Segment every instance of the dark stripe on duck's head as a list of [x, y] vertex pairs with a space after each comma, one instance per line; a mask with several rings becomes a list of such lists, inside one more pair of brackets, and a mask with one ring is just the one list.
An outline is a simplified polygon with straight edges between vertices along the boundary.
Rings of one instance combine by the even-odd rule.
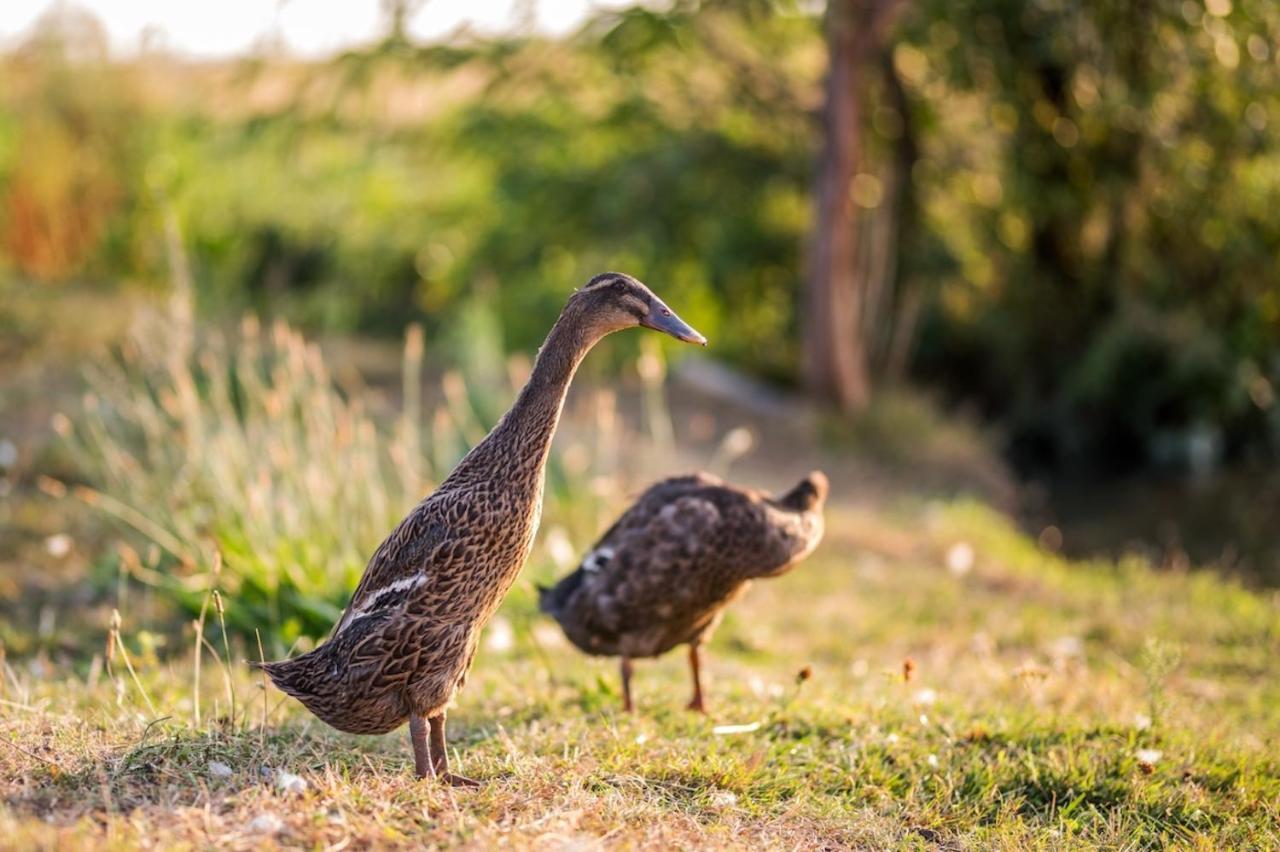
[[596, 275], [571, 297], [589, 314], [596, 317], [611, 330], [639, 326], [663, 332], [684, 342], [707, 345], [706, 338], [690, 326], [665, 304], [648, 286], [631, 276], [621, 272], [607, 272]]
[[602, 287], [602, 286], [614, 283], [628, 283], [645, 287], [638, 280], [624, 273], [616, 272], [604, 272], [594, 276], [581, 288], [579, 292], [584, 292]]

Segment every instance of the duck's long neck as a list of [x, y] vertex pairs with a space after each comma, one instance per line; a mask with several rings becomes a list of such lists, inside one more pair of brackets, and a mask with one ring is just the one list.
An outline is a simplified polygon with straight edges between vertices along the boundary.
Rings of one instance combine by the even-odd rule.
[[601, 336], [588, 331], [572, 314], [565, 314], [557, 321], [540, 349], [530, 376], [511, 408], [466, 461], [502, 463], [504, 477], [519, 473], [533, 476], [540, 481], [569, 386], [581, 361]]
[[524, 462], [531, 463], [539, 469], [545, 464], [569, 387], [580, 363], [600, 337], [590, 333], [571, 316], [562, 316], [556, 323], [539, 351], [529, 378], [501, 425], [502, 429], [513, 431], [518, 437]]

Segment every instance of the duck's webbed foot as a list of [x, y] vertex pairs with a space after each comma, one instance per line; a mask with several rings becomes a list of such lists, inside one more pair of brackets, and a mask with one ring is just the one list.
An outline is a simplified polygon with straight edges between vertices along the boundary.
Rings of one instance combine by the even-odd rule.
[[438, 776], [440, 781], [445, 784], [455, 787], [476, 788], [483, 786], [482, 782], [456, 773], [447, 772], [442, 775]]

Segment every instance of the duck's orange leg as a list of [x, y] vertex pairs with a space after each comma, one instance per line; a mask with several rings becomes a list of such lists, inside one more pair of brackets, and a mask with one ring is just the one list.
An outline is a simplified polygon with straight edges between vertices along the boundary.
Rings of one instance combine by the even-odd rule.
[[695, 643], [689, 646], [689, 660], [693, 685], [693, 696], [687, 707], [691, 710], [701, 713], [706, 713], [700, 675], [700, 658], [699, 645]]
[[626, 656], [622, 656], [620, 662], [620, 668], [622, 685], [623, 711], [629, 713], [633, 711], [633, 706], [631, 692], [631, 681], [633, 670], [633, 666], [630, 657]]
[[434, 774], [429, 752], [426, 721], [420, 715], [414, 714], [410, 716], [409, 723], [410, 740], [413, 747], [416, 777], [422, 779]]
[[454, 774], [449, 771], [445, 732], [446, 713], [442, 712], [429, 718], [430, 730], [431, 763], [435, 775], [443, 782], [456, 787], [477, 787], [482, 786], [480, 782], [462, 775]]

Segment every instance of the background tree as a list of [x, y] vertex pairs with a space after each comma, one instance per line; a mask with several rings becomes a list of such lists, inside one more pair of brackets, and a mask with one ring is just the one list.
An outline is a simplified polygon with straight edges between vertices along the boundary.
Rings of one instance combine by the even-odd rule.
[[326, 61], [292, 62], [265, 54], [220, 67], [149, 56], [131, 65], [83, 50], [43, 49], [41, 39], [70, 44], [85, 26], [53, 17], [38, 37], [0, 60], [0, 271], [31, 279], [164, 283], [168, 273], [153, 199], [171, 202], [190, 246], [196, 290], [207, 307], [283, 314], [312, 328], [387, 334], [419, 319], [448, 358], [475, 360], [453, 316], [486, 317], [491, 349], [533, 347], [560, 303], [564, 284], [606, 267], [641, 269], [659, 287], [678, 288], [691, 320], [716, 341], [715, 356], [782, 385], [808, 384], [820, 397], [849, 410], [865, 404], [873, 386], [904, 378], [997, 423], [1013, 459], [1027, 470], [1118, 470], [1185, 462], [1193, 447], [1223, 461], [1273, 460], [1280, 449], [1280, 220], [1273, 214], [1280, 194], [1280, 5], [1266, 0], [834, 0], [825, 18], [800, 0], [688, 0], [602, 11], [569, 36], [459, 34], [442, 44], [418, 44], [404, 29], [418, 0], [387, 0], [385, 39]]
[[804, 329], [805, 368], [808, 387], [815, 395], [849, 412], [865, 407], [871, 394], [867, 339], [863, 327], [868, 295], [866, 268], [858, 265], [859, 225], [855, 200], [855, 180], [865, 149], [863, 103], [867, 87], [862, 74], [883, 52], [885, 34], [902, 0], [830, 0], [826, 16], [829, 64], [825, 86], [823, 151], [815, 194], [817, 209]]

